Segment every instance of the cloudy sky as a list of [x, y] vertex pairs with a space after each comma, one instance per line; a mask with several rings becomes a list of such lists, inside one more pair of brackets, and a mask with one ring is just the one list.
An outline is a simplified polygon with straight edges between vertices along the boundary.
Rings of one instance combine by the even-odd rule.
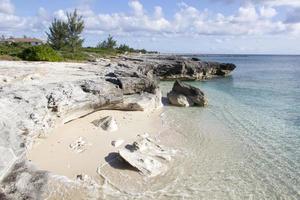
[[65, 19], [67, 13], [77, 8], [80, 14], [84, 16], [86, 29], [83, 35], [85, 39], [85, 46], [92, 46], [111, 34], [122, 43], [126, 43], [136, 48], [145, 48], [149, 50], [157, 50], [162, 52], [183, 53], [222, 53], [281, 54], [300, 54], [300, 0], [0, 0], [0, 33], [9, 36], [21, 36], [26, 35], [46, 39], [45, 31], [47, 31], [49, 25], [54, 18]]

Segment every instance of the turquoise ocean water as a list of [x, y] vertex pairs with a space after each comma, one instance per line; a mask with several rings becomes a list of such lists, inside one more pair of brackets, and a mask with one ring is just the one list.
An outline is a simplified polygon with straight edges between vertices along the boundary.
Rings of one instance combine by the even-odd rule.
[[[166, 193], [159, 197], [178, 199], [300, 199], [300, 56], [283, 56], [207, 55], [198, 57], [203, 60], [207, 60], [233, 63], [237, 65], [237, 69], [229, 77], [200, 82], [191, 82], [189, 83], [202, 89], [208, 97], [209, 103], [208, 108], [182, 108], [166, 107], [164, 118], [175, 129], [183, 135], [183, 140], [181, 146], [184, 152], [180, 162], [173, 166], [171, 176], [177, 177], [172, 186], [166, 189]], [[164, 94], [172, 88], [172, 82], [161, 82]]]
[[[165, 106], [161, 115], [167, 131], [161, 131], [161, 142], [178, 150], [177, 156], [173, 160], [167, 173], [162, 176], [151, 179], [145, 179], [141, 184], [136, 181], [131, 185], [134, 192], [113, 186], [103, 189], [104, 199], [148, 199], [203, 200], [247, 199], [251, 200], [272, 199], [300, 200], [300, 56], [274, 56], [202, 55], [200, 59], [205, 60], [234, 63], [238, 67], [229, 77], [197, 82], [188, 82], [204, 91], [208, 98], [209, 104], [206, 108], [195, 107], [187, 108], [182, 108], [170, 106]], [[171, 90], [173, 82], [160, 82], [164, 97]], [[130, 186], [129, 176], [128, 182]]]

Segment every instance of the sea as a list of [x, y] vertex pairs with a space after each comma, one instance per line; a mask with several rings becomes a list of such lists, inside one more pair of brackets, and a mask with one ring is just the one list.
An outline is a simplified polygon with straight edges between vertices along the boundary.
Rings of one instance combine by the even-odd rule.
[[[167, 193], [156, 197], [164, 199], [271, 199], [300, 199], [300, 56], [250, 55], [201, 55], [196, 56], [202, 60], [234, 63], [237, 67], [230, 76], [206, 81], [188, 83], [201, 89], [207, 96], [209, 103], [208, 107], [200, 108], [183, 108], [165, 107], [164, 120], [170, 123], [170, 127], [176, 127], [176, 131], [183, 134], [183, 140], [181, 146], [185, 152], [181, 160], [172, 170], [177, 177], [171, 188], [167, 188]], [[162, 82], [161, 86], [165, 96], [172, 86], [172, 82]]]

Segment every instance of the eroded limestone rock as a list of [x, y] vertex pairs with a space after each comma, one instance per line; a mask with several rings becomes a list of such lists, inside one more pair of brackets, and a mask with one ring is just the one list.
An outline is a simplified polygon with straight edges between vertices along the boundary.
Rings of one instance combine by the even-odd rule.
[[167, 94], [168, 99], [171, 104], [177, 106], [186, 106], [184, 107], [191, 106], [204, 106], [208, 104], [207, 100], [204, 94], [200, 89], [187, 84], [180, 81], [176, 80], [173, 86], [172, 91]]
[[2, 180], [1, 187], [3, 192], [2, 195], [0, 189], [0, 199], [6, 200], [7, 199], [21, 199], [40, 200], [43, 192], [45, 188], [45, 183], [47, 183], [48, 177], [48, 173], [44, 171], [38, 170], [30, 163], [26, 161], [21, 161], [16, 163], [14, 167], [11, 169], [11, 173]]
[[175, 152], [159, 145], [146, 134], [146, 135], [139, 136], [137, 141], [135, 141], [132, 145], [128, 145], [119, 151], [119, 155], [127, 162], [132, 166], [140, 171], [144, 175], [152, 177], [162, 174], [166, 172], [168, 168], [167, 161], [170, 161]]
[[[93, 63], [50, 63], [44, 62], [0, 61], [0, 128], [1, 132], [0, 137], [0, 197], [7, 196], [13, 199], [39, 199], [42, 186], [47, 184], [46, 173], [35, 169], [26, 167], [20, 168], [19, 162], [27, 162], [23, 155], [32, 144], [35, 138], [42, 134], [46, 135], [58, 124], [67, 122], [101, 109], [142, 110], [156, 109], [161, 106], [161, 95], [158, 85], [157, 78], [164, 80], [167, 79], [200, 80], [218, 76], [224, 76], [230, 73], [235, 67], [234, 65], [199, 61], [176, 56], [150, 55], [115, 57], [109, 60], [95, 59]], [[28, 186], [28, 192], [24, 191], [24, 185]], [[154, 155], [154, 159], [160, 161], [158, 157]], [[24, 181], [18, 181], [19, 177]]]

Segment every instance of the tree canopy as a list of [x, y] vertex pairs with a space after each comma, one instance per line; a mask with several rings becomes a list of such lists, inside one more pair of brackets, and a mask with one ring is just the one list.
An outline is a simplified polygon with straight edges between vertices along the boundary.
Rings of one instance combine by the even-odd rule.
[[51, 46], [53, 48], [57, 50], [69, 49], [73, 52], [74, 52], [81, 48], [84, 40], [80, 36], [82, 32], [84, 29], [84, 22], [82, 16], [78, 16], [77, 10], [76, 10], [72, 13], [67, 13], [67, 20], [66, 22], [62, 20], [56, 19], [54, 19], [54, 20], [49, 28], [49, 33], [47, 33], [48, 38], [48, 42]]
[[108, 49], [113, 49], [117, 46], [117, 42], [118, 41], [114, 40], [113, 36], [109, 35], [107, 39], [101, 42], [97, 45], [97, 48]]

